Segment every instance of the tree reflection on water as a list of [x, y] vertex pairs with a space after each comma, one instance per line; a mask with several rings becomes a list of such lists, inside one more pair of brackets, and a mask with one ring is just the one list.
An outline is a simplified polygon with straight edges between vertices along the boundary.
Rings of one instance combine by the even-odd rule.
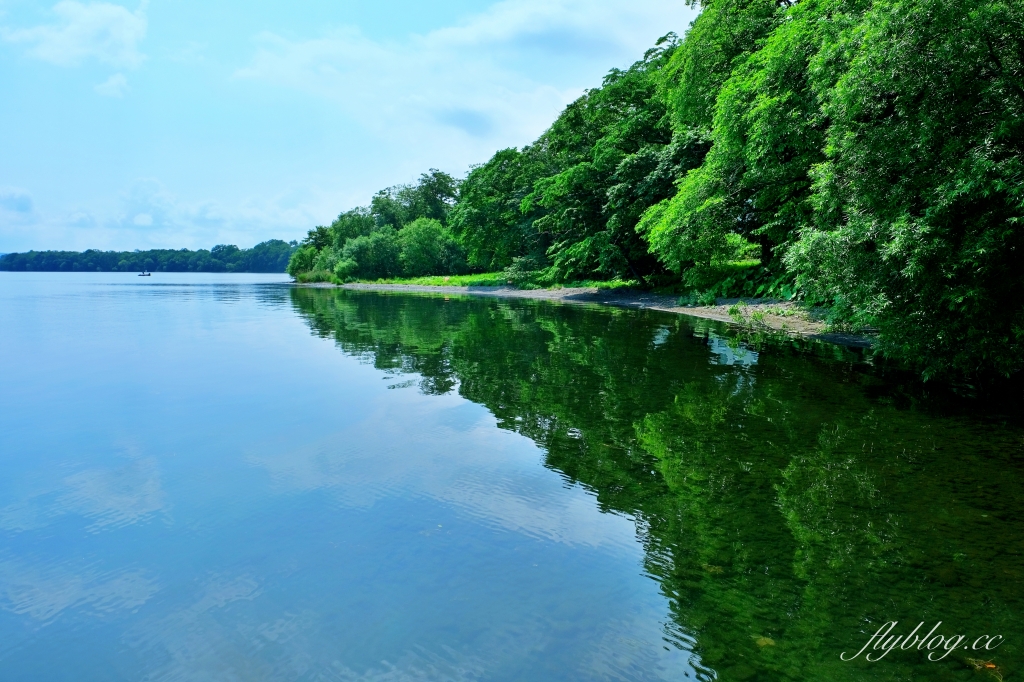
[[592, 491], [602, 509], [634, 517], [648, 573], [659, 582], [672, 612], [665, 639], [690, 650], [709, 680], [846, 680], [977, 679], [976, 653], [958, 650], [940, 662], [928, 662], [925, 650], [896, 651], [879, 663], [840, 661], [841, 651], [857, 651], [885, 621], [943, 623], [942, 634], [1004, 635], [1006, 644], [987, 654], [1005, 671], [1021, 667], [1022, 557], [1024, 553], [1024, 431], [1021, 420], [934, 398], [874, 371], [859, 355], [836, 346], [776, 339], [753, 349], [720, 326], [668, 314], [507, 301], [293, 288], [291, 301], [316, 334], [335, 339], [340, 349], [395, 374], [416, 374], [424, 394], [455, 392], [490, 409], [501, 427], [528, 436], [546, 451], [546, 465]]

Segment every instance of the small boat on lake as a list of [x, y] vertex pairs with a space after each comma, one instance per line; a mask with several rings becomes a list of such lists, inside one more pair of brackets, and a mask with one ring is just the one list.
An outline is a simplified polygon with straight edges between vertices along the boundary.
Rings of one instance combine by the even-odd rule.
[[140, 273], [139, 272], [138, 276], [151, 276], [151, 273], [147, 272], [148, 271], [144, 271]]

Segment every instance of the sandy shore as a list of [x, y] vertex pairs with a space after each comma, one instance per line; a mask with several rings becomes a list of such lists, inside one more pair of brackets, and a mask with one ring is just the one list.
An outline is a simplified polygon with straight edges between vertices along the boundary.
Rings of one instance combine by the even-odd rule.
[[[869, 337], [829, 332], [825, 323], [803, 308], [790, 302], [760, 299], [718, 299], [715, 306], [679, 306], [678, 297], [628, 289], [569, 288], [524, 290], [510, 287], [401, 285], [397, 284], [353, 284], [340, 285], [345, 289], [485, 296], [545, 300], [573, 304], [600, 304], [620, 307], [655, 310], [787, 333], [796, 336], [810, 338], [853, 347], [869, 347], [872, 343]], [[335, 287], [330, 284], [315, 284], [310, 286]]]

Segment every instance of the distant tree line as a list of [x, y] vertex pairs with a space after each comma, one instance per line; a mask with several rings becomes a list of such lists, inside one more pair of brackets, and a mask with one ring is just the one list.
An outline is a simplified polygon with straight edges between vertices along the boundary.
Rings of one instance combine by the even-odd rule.
[[500, 150], [460, 181], [433, 170], [414, 185], [384, 189], [368, 207], [344, 213], [331, 226], [314, 228], [294, 256], [288, 272], [309, 278], [375, 278], [417, 273], [446, 274], [463, 270], [504, 270], [513, 282], [547, 283], [619, 278], [650, 287], [671, 287], [697, 301], [740, 295], [797, 297], [826, 307], [836, 327], [876, 331], [879, 351], [917, 366], [925, 376], [1009, 375], [1024, 368], [1024, 268], [1019, 265], [1024, 243], [1024, 4], [1017, 0], [691, 0], [703, 10], [682, 39], [670, 33], [627, 70], [611, 70], [601, 85], [572, 102], [532, 145]]
[[58, 251], [34, 251], [6, 254], [0, 257], [0, 271], [80, 271], [84, 272], [137, 271], [194, 272], [234, 272], [283, 273], [298, 243], [274, 239], [263, 242], [249, 249], [241, 249], [233, 245], [218, 245], [209, 250], [201, 249], [197, 251], [161, 249], [126, 252], [89, 250], [82, 252]]

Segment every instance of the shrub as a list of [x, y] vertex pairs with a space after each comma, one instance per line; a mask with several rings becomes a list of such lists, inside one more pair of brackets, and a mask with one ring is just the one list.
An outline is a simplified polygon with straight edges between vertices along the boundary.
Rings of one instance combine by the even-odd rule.
[[312, 246], [302, 246], [295, 251], [290, 258], [286, 268], [286, 272], [293, 277], [297, 277], [299, 273], [312, 270], [316, 259], [318, 255], [316, 248]]
[[396, 277], [401, 274], [400, 247], [396, 231], [390, 227], [385, 227], [375, 231], [368, 236], [361, 236], [347, 241], [341, 255], [341, 261], [353, 261], [357, 267], [346, 275], [367, 279], [376, 279]]
[[517, 286], [521, 287], [526, 285], [535, 284], [542, 272], [539, 265], [535, 259], [528, 257], [517, 257], [512, 259], [512, 263], [504, 270], [504, 275], [508, 283]]
[[413, 277], [442, 274], [460, 274], [466, 270], [466, 263], [464, 251], [450, 232], [437, 219], [419, 218], [406, 226], [397, 234], [401, 250], [400, 258], [405, 276]]

